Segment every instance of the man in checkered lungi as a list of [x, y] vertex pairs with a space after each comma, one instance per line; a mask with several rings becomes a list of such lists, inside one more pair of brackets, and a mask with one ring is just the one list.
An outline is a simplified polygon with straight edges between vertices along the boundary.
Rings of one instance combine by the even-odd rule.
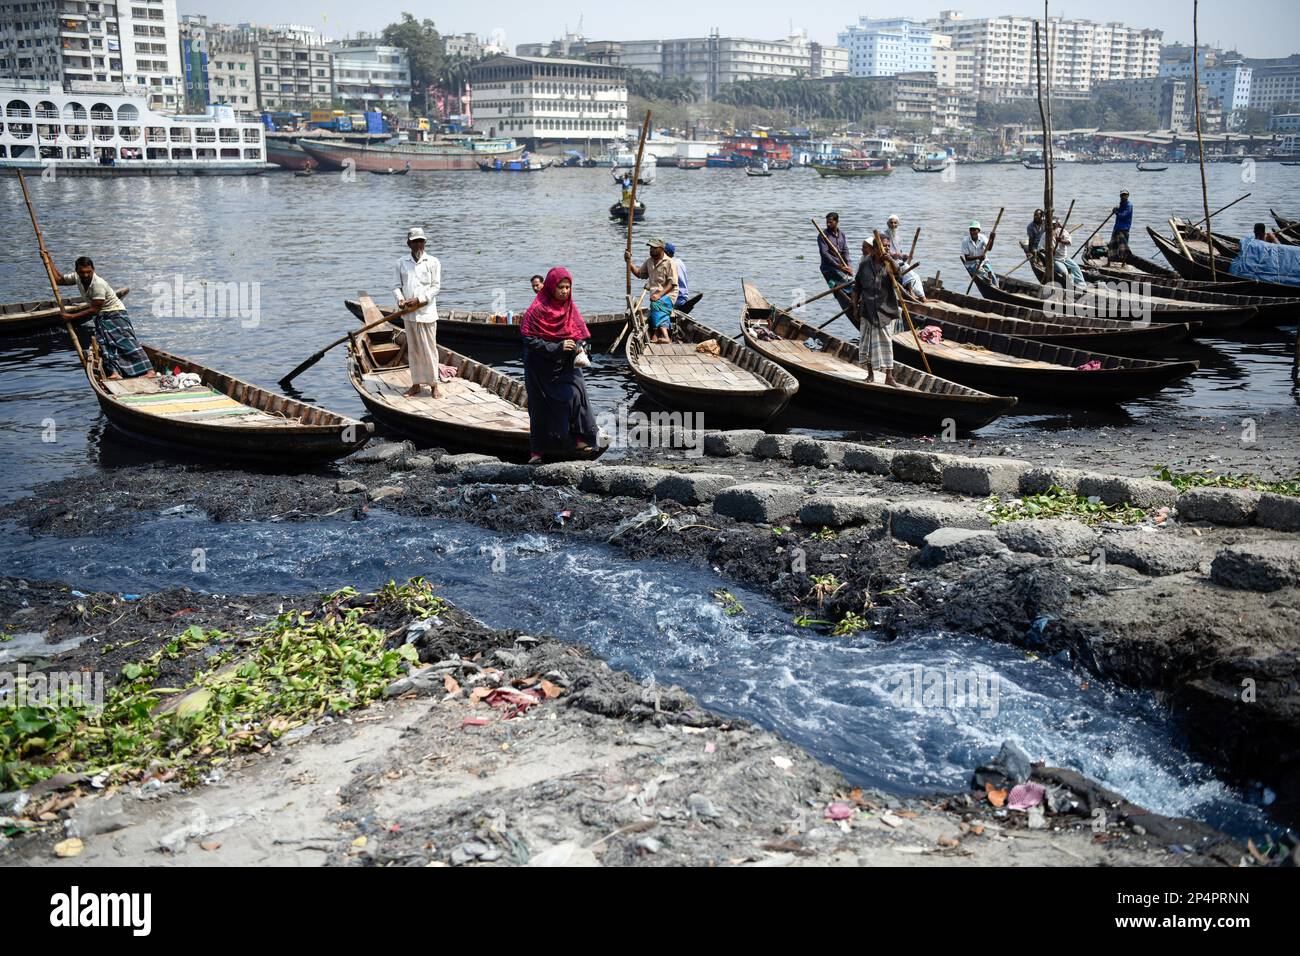
[[128, 313], [111, 285], [95, 272], [94, 263], [89, 257], [82, 256], [76, 260], [74, 273], [59, 273], [47, 257], [47, 265], [59, 285], [78, 286], [85, 301], [85, 307], [64, 313], [65, 319], [74, 323], [93, 316], [95, 337], [103, 363], [106, 378], [112, 380], [137, 377], [151, 377], [156, 374], [151, 361], [136, 337]]
[[863, 254], [855, 277], [853, 289], [853, 302], [860, 330], [858, 364], [866, 369], [869, 381], [874, 381], [874, 368], [878, 367], [884, 370], [884, 384], [891, 387], [895, 384], [893, 373], [894, 362], [891, 336], [892, 326], [900, 314], [896, 293], [885, 262], [879, 250], [869, 241], [863, 241]]

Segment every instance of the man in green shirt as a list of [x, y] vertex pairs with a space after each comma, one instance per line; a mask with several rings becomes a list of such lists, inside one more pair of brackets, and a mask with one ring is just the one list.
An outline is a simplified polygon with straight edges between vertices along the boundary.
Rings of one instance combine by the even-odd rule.
[[83, 256], [76, 260], [74, 273], [62, 273], [55, 269], [52, 261], [47, 257], [46, 263], [51, 273], [56, 276], [59, 285], [77, 285], [86, 303], [84, 307], [64, 314], [66, 319], [74, 323], [93, 316], [95, 334], [107, 379], [112, 380], [144, 376], [151, 377], [156, 374], [151, 361], [136, 337], [128, 313], [110, 284], [95, 272], [93, 261], [89, 257]]

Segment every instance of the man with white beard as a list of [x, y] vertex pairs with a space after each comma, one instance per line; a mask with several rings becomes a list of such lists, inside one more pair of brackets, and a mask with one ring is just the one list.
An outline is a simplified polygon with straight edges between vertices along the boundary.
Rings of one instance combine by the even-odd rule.
[[886, 230], [881, 233], [885, 243], [886, 251], [897, 267], [901, 283], [912, 297], [919, 301], [926, 301], [923, 284], [916, 269], [903, 273], [910, 263], [911, 255], [902, 253], [898, 240], [900, 220], [896, 213], [888, 217]]

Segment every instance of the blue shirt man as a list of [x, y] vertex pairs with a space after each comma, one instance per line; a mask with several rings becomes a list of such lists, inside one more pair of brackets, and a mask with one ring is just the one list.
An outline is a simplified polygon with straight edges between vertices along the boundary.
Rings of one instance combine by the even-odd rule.
[[1134, 208], [1129, 199], [1129, 193], [1125, 190], [1120, 193], [1120, 204], [1113, 208], [1115, 218], [1114, 233], [1123, 232], [1126, 238], [1131, 229], [1133, 217]]

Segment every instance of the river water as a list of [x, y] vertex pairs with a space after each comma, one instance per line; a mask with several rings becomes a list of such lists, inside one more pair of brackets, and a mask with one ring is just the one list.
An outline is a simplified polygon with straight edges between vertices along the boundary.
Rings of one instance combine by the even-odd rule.
[[[1005, 738], [1015, 740], [1034, 759], [1078, 770], [1156, 812], [1199, 818], [1242, 838], [1271, 829], [1254, 793], [1248, 800], [1187, 754], [1171, 718], [1152, 696], [1099, 682], [1064, 659], [1040, 659], [1019, 649], [946, 633], [919, 634], [886, 643], [864, 634], [839, 639], [793, 625], [790, 614], [761, 594], [726, 583], [745, 610], [729, 616], [709, 594], [724, 583], [702, 566], [630, 559], [608, 547], [537, 535], [503, 537], [460, 522], [402, 517], [375, 510], [363, 521], [219, 524], [191, 515], [146, 520], [119, 537], [33, 538], [11, 527], [0, 527], [0, 573], [66, 580], [81, 588], [138, 594], [177, 585], [231, 595], [259, 591], [310, 593], [349, 585], [368, 590], [388, 581], [423, 574], [445, 596], [491, 626], [548, 634], [589, 646], [611, 665], [660, 684], [677, 683], [715, 712], [752, 720], [840, 768], [853, 783], [906, 795], [963, 789], [974, 767], [992, 756]], [[932, 694], [925, 690], [949, 679], [967, 693]], [[204, 548], [205, 570], [193, 572], [192, 549]]]
[[[50, 250], [61, 268], [87, 253], [109, 281], [135, 290], [126, 301], [143, 340], [270, 387], [303, 358], [356, 325], [341, 300], [363, 289], [388, 303], [407, 227], [424, 226], [443, 269], [442, 308], [524, 307], [530, 300], [528, 277], [559, 263], [575, 274], [575, 299], [587, 313], [619, 309], [623, 300], [623, 229], [606, 215], [618, 192], [608, 169], [551, 170], [538, 174], [418, 173], [403, 177], [271, 174], [255, 177], [176, 179], [32, 179], [30, 185]], [[724, 332], [739, 331], [740, 280], [747, 277], [777, 303], [822, 288], [811, 218], [838, 209], [853, 244], [897, 212], [907, 241], [919, 224], [921, 272], [965, 285], [957, 251], [971, 217], [991, 228], [999, 207], [1007, 207], [992, 260], [1002, 270], [1019, 261], [1017, 241], [1042, 195], [1042, 176], [1018, 166], [958, 166], [953, 181], [903, 168], [883, 179], [823, 180], [807, 169], [750, 179], [739, 170], [659, 170], [657, 183], [640, 191], [649, 209], [636, 241], [658, 234], [676, 243], [695, 290], [706, 294], [695, 316]], [[104, 423], [72, 355], [60, 333], [0, 342], [0, 500], [12, 499], [36, 484], [125, 453], [102, 439]], [[1202, 371], [1185, 382], [1105, 418], [1107, 424], [1136, 428], [1154, 417], [1171, 425], [1185, 418], [1233, 421], [1262, 410], [1296, 407], [1289, 383], [1289, 331], [1262, 330], [1181, 347], [1178, 354], [1201, 360]], [[1134, 193], [1136, 251], [1157, 256], [1143, 228], [1176, 214], [1200, 217], [1200, 182], [1196, 166], [1172, 166], [1166, 173], [1140, 174], [1130, 165], [1065, 165], [1056, 174], [1061, 207], [1074, 198], [1078, 242], [1103, 220], [1124, 186]], [[1216, 230], [1239, 236], [1274, 209], [1299, 216], [1300, 168], [1260, 163], [1247, 183], [1243, 166], [1208, 166], [1211, 202], [1221, 205], [1249, 191], [1253, 195], [1215, 220]], [[5, 176], [0, 190], [0, 301], [49, 297], [17, 183]], [[187, 317], [154, 286], [173, 288], [178, 275], [182, 282], [243, 283], [249, 309]], [[294, 383], [308, 399], [356, 417], [364, 411], [347, 381], [341, 347]], [[1096, 414], [1023, 406], [982, 433], [1024, 433], [1089, 423]], [[600, 359], [588, 375], [597, 415], [636, 394], [620, 360]], [[779, 425], [833, 432], [844, 424], [807, 418], [806, 409], [793, 412]], [[479, 356], [518, 372], [516, 354]], [[813, 317], [833, 315], [830, 297], [808, 307]], [[852, 328], [841, 319], [830, 329], [852, 338]]]

